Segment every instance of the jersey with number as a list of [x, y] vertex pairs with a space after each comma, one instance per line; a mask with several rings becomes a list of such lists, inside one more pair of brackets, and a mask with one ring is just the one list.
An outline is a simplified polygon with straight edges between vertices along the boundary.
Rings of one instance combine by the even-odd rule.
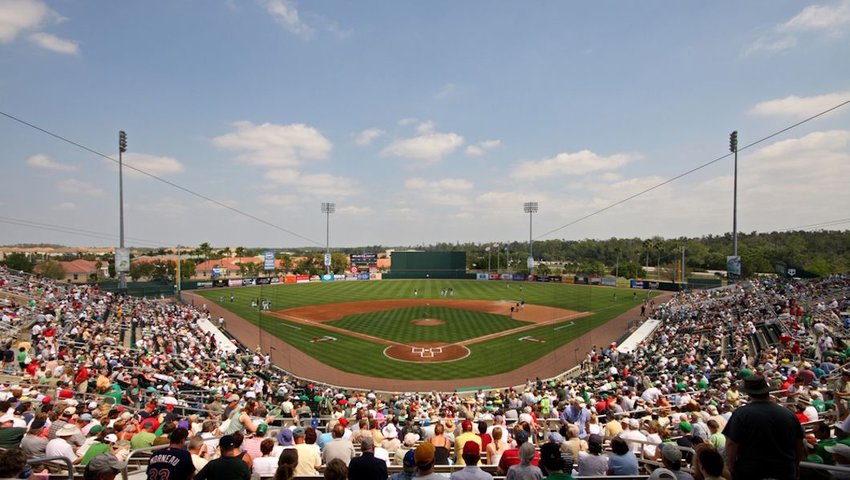
[[195, 469], [192, 461], [191, 454], [186, 450], [169, 447], [161, 450], [155, 451], [151, 457], [147, 470], [147, 480], [185, 480], [190, 478]]

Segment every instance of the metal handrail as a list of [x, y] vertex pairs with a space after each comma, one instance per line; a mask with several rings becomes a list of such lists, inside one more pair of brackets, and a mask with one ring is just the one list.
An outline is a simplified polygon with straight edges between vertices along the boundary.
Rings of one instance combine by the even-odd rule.
[[74, 480], [74, 471], [75, 473], [74, 465], [71, 460], [63, 456], [52, 456], [50, 457], [40, 457], [27, 460], [27, 464], [31, 466], [34, 465], [38, 465], [46, 463], [55, 463], [56, 460], [60, 460], [66, 464], [68, 471], [68, 480]]
[[167, 443], [166, 445], [159, 445], [155, 446], [136, 449], [133, 449], [127, 457], [124, 463], [124, 467], [121, 472], [122, 480], [128, 480], [128, 469], [130, 465], [130, 461], [138, 454], [149, 453], [158, 450], [170, 447]]

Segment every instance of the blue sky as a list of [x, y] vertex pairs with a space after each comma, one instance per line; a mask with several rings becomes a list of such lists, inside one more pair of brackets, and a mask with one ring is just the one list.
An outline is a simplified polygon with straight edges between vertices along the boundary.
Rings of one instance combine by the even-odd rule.
[[[730, 158], [583, 222], [559, 230], [565, 224], [728, 152], [728, 132], [738, 129], [741, 146], [850, 98], [850, 0], [815, 3], [783, 1], [723, 2], [301, 2], [278, 0], [147, 2], [0, 0], [0, 110], [117, 158], [117, 130], [127, 130], [130, 143], [125, 162], [284, 228], [291, 235], [139, 175], [125, 175], [126, 236], [136, 245], [232, 245], [288, 247], [325, 244], [325, 222], [319, 203], [336, 202], [330, 233], [331, 246], [426, 244], [441, 241], [505, 241], [527, 239], [528, 218], [521, 203], [538, 200], [541, 209], [534, 219], [535, 237], [568, 239], [722, 234], [731, 230], [732, 162]], [[118, 229], [117, 170], [111, 162], [0, 116], [0, 159], [4, 173], [0, 243], [38, 242], [112, 246], [116, 241], [10, 224], [8, 218], [114, 234]], [[850, 110], [850, 105], [739, 154], [739, 229], [744, 231], [781, 229], [850, 217]]]

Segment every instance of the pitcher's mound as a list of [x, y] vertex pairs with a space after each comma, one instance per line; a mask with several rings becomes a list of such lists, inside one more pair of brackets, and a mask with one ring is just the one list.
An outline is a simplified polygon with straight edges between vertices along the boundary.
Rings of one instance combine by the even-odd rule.
[[388, 357], [393, 359], [407, 362], [426, 363], [433, 363], [446, 362], [458, 360], [466, 358], [471, 352], [464, 346], [454, 344], [417, 342], [407, 345], [393, 345], [388, 347], [384, 350], [384, 354]]
[[443, 320], [426, 318], [421, 319], [416, 319], [411, 321], [412, 324], [418, 326], [438, 326], [446, 324]]

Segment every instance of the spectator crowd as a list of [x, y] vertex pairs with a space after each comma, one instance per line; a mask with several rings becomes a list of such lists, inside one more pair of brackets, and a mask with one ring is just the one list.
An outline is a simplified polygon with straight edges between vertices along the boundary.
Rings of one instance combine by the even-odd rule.
[[148, 478], [187, 478], [212, 479], [316, 477], [403, 480], [449, 476], [456, 480], [489, 479], [495, 475], [514, 480], [592, 476], [653, 474], [653, 478], [697, 479], [802, 478], [850, 478], [844, 470], [800, 468], [804, 465], [850, 466], [850, 371], [847, 367], [850, 277], [838, 276], [808, 281], [773, 278], [743, 282], [720, 289], [680, 292], [661, 305], [649, 305], [647, 316], [660, 321], [656, 330], [629, 352], [619, 350], [616, 342], [593, 348], [578, 367], [555, 379], [533, 379], [512, 388], [472, 392], [384, 392], [348, 390], [301, 380], [270, 365], [267, 356], [235, 343], [225, 345], [199, 323], [215, 324], [205, 309], [172, 301], [142, 299], [99, 291], [96, 286], [70, 286], [0, 268], [0, 291], [10, 298], [0, 307], [4, 382], [0, 383], [0, 478], [14, 478], [28, 468], [25, 461], [45, 457], [64, 457], [68, 463], [57, 461], [33, 464], [33, 474], [59, 473], [72, 464], [89, 478], [112, 478], [142, 451]]

